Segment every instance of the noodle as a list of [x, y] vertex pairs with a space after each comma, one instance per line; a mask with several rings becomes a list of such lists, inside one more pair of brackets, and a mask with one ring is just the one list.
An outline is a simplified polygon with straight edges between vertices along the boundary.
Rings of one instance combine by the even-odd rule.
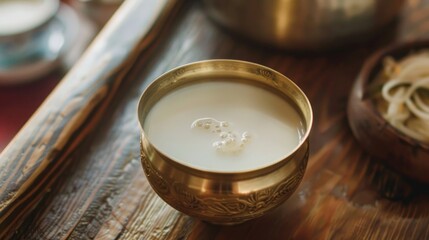
[[415, 54], [405, 58], [397, 63], [392, 57], [386, 57], [383, 62], [384, 66], [383, 72], [386, 78], [381, 91], [381, 96], [383, 100], [387, 105], [385, 110], [380, 107], [383, 116], [390, 124], [403, 133], [411, 137], [421, 141], [429, 142], [429, 55], [427, 51], [422, 53]]

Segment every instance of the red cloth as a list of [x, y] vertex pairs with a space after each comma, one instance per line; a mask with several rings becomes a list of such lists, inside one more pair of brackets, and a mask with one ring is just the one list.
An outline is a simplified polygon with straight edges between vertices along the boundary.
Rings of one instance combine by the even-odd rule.
[[25, 84], [10, 86], [0, 86], [0, 152], [2, 151], [31, 116], [53, 89], [59, 81], [59, 77], [58, 74], [53, 74], [57, 76], [49, 76], [44, 79]]

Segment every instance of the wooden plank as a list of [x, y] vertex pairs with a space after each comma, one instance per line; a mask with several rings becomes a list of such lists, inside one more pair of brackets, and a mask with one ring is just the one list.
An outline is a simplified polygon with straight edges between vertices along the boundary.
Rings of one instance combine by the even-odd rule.
[[159, 0], [155, 1], [147, 0], [128, 0], [121, 7], [109, 23], [102, 31], [76, 65], [67, 75], [33, 116], [0, 156], [0, 229], [8, 229], [0, 232], [0, 237], [8, 232], [11, 227], [18, 225], [37, 205], [41, 198], [37, 191], [45, 191], [53, 181], [49, 176], [65, 165], [70, 154], [93, 130], [97, 125], [130, 68], [140, 52], [150, 45], [174, 10], [178, 7], [175, 0]]

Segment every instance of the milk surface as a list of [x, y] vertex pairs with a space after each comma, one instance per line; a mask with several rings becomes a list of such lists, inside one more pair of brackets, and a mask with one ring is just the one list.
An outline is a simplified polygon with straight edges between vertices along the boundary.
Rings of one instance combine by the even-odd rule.
[[147, 138], [157, 149], [177, 162], [197, 169], [215, 172], [240, 172], [253, 170], [273, 164], [285, 158], [300, 144], [305, 131], [304, 122], [294, 107], [287, 101], [279, 96], [259, 87], [243, 83], [229, 81], [213, 81], [191, 84], [175, 90], [163, 97], [152, 107], [144, 122], [144, 130]]

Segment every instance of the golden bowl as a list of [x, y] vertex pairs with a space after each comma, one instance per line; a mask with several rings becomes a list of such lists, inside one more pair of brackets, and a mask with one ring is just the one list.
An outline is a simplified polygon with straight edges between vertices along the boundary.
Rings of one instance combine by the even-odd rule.
[[425, 40], [407, 42], [385, 48], [371, 56], [364, 64], [353, 87], [349, 98], [348, 107], [348, 115], [349, 123], [354, 135], [360, 143], [364, 149], [377, 159], [399, 172], [408, 177], [421, 182], [429, 183], [429, 144], [419, 141], [404, 134], [388, 123], [380, 113], [376, 106], [375, 100], [371, 96], [370, 86], [382, 69], [382, 64], [383, 60], [386, 56], [390, 56], [396, 59], [400, 59], [415, 51], [425, 49], [429, 49], [429, 41]]
[[[311, 105], [304, 93], [289, 79], [281, 74], [267, 67], [248, 62], [232, 60], [208, 60], [185, 65], [172, 70], [159, 77], [146, 89], [139, 100], [138, 111], [138, 117], [141, 129], [141, 159], [144, 171], [149, 182], [156, 193], [167, 203], [176, 209], [186, 214], [211, 223], [227, 225], [236, 224], [259, 217], [283, 203], [295, 191], [303, 177], [306, 168], [309, 152], [309, 142], [308, 138], [313, 119]], [[289, 100], [300, 113], [304, 123], [304, 134], [302, 140], [292, 153], [273, 164], [257, 169], [241, 172], [216, 172], [198, 169], [179, 163], [170, 158], [156, 149], [146, 136], [143, 128], [146, 116], [155, 103], [169, 92], [185, 84], [202, 81], [210, 81], [219, 77], [230, 79], [234, 81], [243, 81], [260, 86]]]

